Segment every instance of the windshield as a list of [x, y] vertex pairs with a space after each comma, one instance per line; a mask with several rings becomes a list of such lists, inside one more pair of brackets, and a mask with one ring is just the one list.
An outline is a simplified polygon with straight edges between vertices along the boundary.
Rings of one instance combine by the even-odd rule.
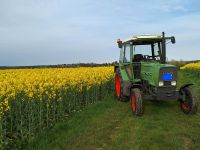
[[153, 60], [160, 61], [160, 43], [153, 43], [155, 44], [141, 45], [134, 45], [133, 48], [133, 60], [136, 57], [141, 56], [139, 57], [143, 57], [144, 62], [146, 60]]

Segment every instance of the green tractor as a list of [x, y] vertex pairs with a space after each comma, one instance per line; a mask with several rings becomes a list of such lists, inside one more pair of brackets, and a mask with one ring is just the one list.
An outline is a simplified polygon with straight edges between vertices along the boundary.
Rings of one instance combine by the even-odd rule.
[[146, 35], [134, 36], [126, 40], [122, 41], [119, 39], [117, 40], [118, 46], [121, 50], [120, 51], [120, 56], [119, 63], [115, 64], [114, 70], [115, 72], [115, 84], [116, 94], [117, 98], [121, 101], [126, 101], [131, 100], [131, 105], [133, 113], [138, 116], [140, 116], [144, 113], [143, 101], [148, 99], [151, 100], [179, 100], [182, 111], [187, 114], [195, 114], [197, 111], [197, 98], [194, 92], [191, 87], [192, 84], [188, 84], [183, 86], [178, 90], [176, 90], [177, 84], [177, 74], [178, 68], [173, 65], [166, 64], [166, 44], [170, 42], [173, 44], [175, 43], [175, 36], [166, 37], [164, 31], [161, 35]]

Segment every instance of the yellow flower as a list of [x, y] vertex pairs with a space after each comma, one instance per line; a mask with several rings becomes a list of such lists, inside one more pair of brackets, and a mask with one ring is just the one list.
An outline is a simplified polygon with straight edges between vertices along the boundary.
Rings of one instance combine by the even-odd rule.
[[69, 87], [78, 91], [82, 91], [84, 86], [88, 91], [92, 86], [97, 85], [104, 84], [114, 76], [113, 71], [113, 67], [82, 67], [78, 68], [62, 68], [40, 69], [18, 69], [4, 70], [0, 70], [0, 117], [2, 116], [3, 112], [9, 110], [9, 103], [8, 103], [10, 99], [15, 99], [16, 94], [21, 92], [25, 93], [30, 98], [34, 99], [34, 96], [36, 96], [35, 100], [36, 99], [42, 100], [45, 93], [50, 100], [56, 98], [61, 101], [60, 93], [55, 91], [67, 90]]
[[197, 63], [191, 63], [184, 65], [186, 66], [181, 67], [181, 69], [200, 69], [200, 62], [195, 62]]

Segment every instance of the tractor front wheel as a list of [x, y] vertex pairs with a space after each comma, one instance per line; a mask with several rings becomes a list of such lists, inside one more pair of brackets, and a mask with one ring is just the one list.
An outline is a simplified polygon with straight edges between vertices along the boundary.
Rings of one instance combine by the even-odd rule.
[[184, 88], [180, 90], [180, 96], [181, 94], [180, 102], [180, 106], [182, 111], [187, 114], [195, 114], [197, 111], [197, 97], [193, 90], [189, 87], [184, 87]]
[[135, 115], [139, 116], [143, 115], [143, 110], [144, 112], [143, 105], [143, 101], [141, 92], [139, 88], [134, 88], [131, 90], [131, 94], [130, 96], [132, 111]]

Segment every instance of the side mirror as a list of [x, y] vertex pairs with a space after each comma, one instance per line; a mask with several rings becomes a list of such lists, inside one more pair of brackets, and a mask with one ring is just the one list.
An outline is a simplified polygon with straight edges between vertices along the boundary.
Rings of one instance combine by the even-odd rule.
[[172, 44], [175, 44], [176, 42], [174, 35], [173, 37], [172, 35], [171, 40]]
[[123, 45], [121, 40], [119, 39], [117, 39], [118, 47], [121, 48], [122, 48], [122, 44]]

